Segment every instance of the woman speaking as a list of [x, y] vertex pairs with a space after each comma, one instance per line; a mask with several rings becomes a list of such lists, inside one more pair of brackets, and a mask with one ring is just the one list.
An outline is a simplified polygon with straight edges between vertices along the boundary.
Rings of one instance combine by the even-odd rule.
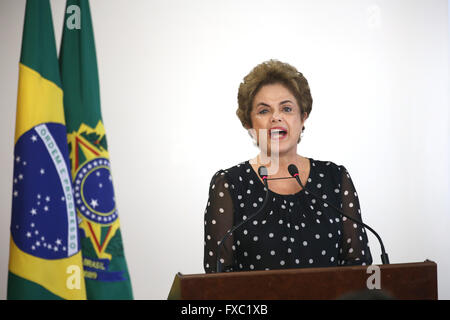
[[[291, 65], [275, 60], [270, 60], [255, 67], [244, 79], [239, 88], [237, 116], [254, 140], [260, 150], [259, 156], [225, 170], [220, 170], [214, 174], [210, 183], [209, 196], [204, 218], [205, 237], [204, 266], [206, 272], [264, 270], [309, 267], [320, 267], [350, 265], [367, 265], [373, 263], [365, 229], [352, 220], [361, 220], [358, 196], [349, 174], [344, 166], [337, 165], [330, 161], [321, 161], [301, 156], [297, 148], [305, 129], [305, 123], [312, 110], [312, 99], [307, 79]], [[347, 219], [334, 208], [339, 208], [344, 214], [353, 219]]]

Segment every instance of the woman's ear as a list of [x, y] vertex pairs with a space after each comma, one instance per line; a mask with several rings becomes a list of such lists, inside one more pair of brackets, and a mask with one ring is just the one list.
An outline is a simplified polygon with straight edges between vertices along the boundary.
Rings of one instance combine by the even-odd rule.
[[309, 116], [310, 115], [306, 112], [305, 111], [302, 115], [302, 122], [306, 121]]

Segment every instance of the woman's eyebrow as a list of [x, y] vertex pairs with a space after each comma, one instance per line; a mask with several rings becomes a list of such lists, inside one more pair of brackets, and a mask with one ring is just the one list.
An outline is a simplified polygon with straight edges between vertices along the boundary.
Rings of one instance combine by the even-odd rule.
[[292, 103], [292, 104], [294, 103], [290, 100], [285, 100], [281, 102], [280, 101], [280, 105], [287, 103]]
[[257, 107], [261, 105], [261, 106], [265, 106], [270, 107], [270, 105], [263, 102], [259, 102], [256, 106]]

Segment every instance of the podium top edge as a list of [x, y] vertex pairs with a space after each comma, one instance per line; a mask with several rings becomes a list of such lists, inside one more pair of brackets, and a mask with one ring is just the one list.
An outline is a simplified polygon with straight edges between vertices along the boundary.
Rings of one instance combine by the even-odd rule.
[[251, 275], [255, 276], [262, 275], [267, 275], [276, 274], [282, 272], [286, 274], [293, 273], [293, 274], [298, 273], [323, 272], [335, 272], [339, 270], [348, 270], [346, 271], [355, 270], [365, 270], [371, 266], [377, 266], [383, 269], [390, 269], [410, 267], [437, 267], [436, 262], [427, 259], [422, 262], [394, 263], [390, 264], [377, 264], [362, 266], [363, 265], [353, 266], [323, 267], [317, 268], [303, 268], [281, 269], [267, 270], [245, 271], [239, 271], [216, 273], [184, 274], [180, 272], [177, 272], [176, 277], [183, 279], [199, 277], [209, 277], [238, 276]]

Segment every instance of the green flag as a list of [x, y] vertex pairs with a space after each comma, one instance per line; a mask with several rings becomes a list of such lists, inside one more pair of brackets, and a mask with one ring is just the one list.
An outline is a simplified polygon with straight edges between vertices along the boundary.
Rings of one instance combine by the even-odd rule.
[[86, 299], [85, 284], [83, 277], [82, 256], [80, 249], [67, 142], [63, 106], [63, 99], [50, 5], [48, 0], [28, 0], [26, 4], [19, 72], [19, 78], [14, 155], [13, 190], [9, 265], [7, 299]]
[[99, 84], [94, 37], [88, 0], [67, 0], [60, 55], [60, 66], [62, 86], [64, 93], [64, 107], [75, 197], [78, 215], [87, 295], [87, 299], [133, 299], [132, 289], [124, 252], [110, 166], [106, 135], [101, 116]]

